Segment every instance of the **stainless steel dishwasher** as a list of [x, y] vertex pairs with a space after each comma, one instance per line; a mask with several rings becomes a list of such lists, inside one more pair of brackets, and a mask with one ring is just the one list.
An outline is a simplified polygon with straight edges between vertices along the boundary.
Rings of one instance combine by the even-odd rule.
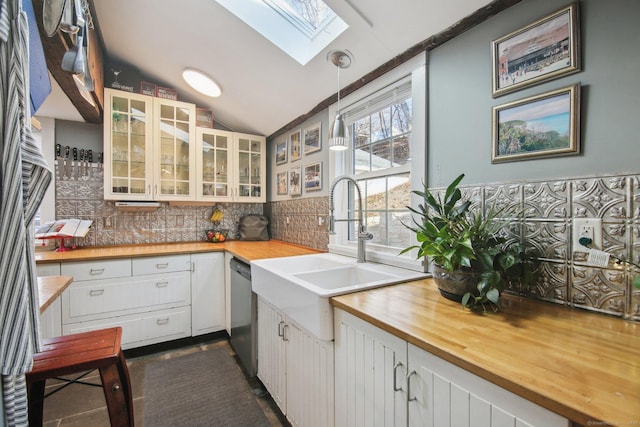
[[230, 259], [230, 273], [231, 333], [230, 343], [236, 353], [246, 372], [249, 377], [255, 377], [257, 369], [257, 352], [256, 348], [257, 340], [256, 334], [257, 330], [256, 324], [257, 320], [257, 299], [256, 294], [252, 292], [250, 265], [236, 258]]

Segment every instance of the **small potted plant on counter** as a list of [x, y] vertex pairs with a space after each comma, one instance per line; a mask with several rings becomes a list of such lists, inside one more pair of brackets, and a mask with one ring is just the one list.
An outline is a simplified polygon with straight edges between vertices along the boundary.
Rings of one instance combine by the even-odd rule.
[[506, 208], [498, 209], [494, 207], [483, 213], [470, 209], [471, 201], [462, 201], [462, 194], [458, 186], [465, 175], [461, 173], [447, 188], [442, 199], [441, 195], [434, 196], [425, 185], [424, 191], [412, 191], [423, 198], [423, 203], [416, 208], [408, 207], [420, 219], [413, 218], [413, 225], [404, 225], [415, 233], [419, 244], [406, 248], [402, 253], [418, 248], [417, 258], [428, 256], [433, 263], [433, 276], [441, 294], [449, 299], [461, 302], [463, 306], [477, 312], [485, 312], [488, 308], [497, 312], [501, 292], [509, 286], [521, 289], [532, 281], [533, 275], [539, 264], [533, 249], [518, 243], [508, 243], [504, 237], [500, 235], [500, 231], [515, 214]]

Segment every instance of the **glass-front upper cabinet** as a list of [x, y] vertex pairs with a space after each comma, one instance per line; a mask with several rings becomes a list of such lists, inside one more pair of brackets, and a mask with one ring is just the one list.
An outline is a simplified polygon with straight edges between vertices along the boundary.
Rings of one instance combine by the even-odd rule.
[[155, 114], [156, 156], [154, 200], [195, 200], [195, 157], [196, 152], [195, 145], [195, 105], [187, 103], [157, 98], [154, 101]]
[[217, 201], [228, 200], [232, 200], [233, 196], [232, 191], [232, 177], [234, 169], [231, 165], [233, 154], [233, 132], [203, 128], [197, 128], [197, 145], [196, 164], [197, 168], [196, 191], [198, 200], [213, 200]]
[[131, 93], [105, 89], [104, 142], [104, 189], [105, 199], [118, 200], [148, 200], [153, 198], [152, 190], [153, 172], [152, 160], [150, 154], [153, 149], [152, 121], [153, 113], [153, 97]]
[[266, 181], [266, 138], [253, 135], [235, 133], [234, 137], [237, 149], [237, 157], [238, 175], [236, 200], [241, 201], [247, 201], [264, 202], [266, 199], [266, 190], [265, 185]]

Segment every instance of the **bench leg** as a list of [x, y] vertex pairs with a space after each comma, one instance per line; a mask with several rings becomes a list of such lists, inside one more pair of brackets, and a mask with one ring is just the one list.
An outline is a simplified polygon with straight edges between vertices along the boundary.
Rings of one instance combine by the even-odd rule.
[[28, 409], [28, 418], [30, 426], [42, 426], [43, 422], [43, 415], [44, 395], [46, 380], [34, 382], [27, 381]]
[[100, 373], [106, 402], [112, 427], [123, 427], [132, 426], [131, 421], [132, 413], [126, 394], [125, 390], [127, 385], [123, 384], [117, 364], [112, 364], [99, 369]]

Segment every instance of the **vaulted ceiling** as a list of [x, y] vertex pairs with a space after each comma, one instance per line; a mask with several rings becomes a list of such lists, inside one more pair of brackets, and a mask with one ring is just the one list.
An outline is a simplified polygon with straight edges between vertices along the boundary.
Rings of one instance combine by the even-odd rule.
[[[269, 135], [308, 112], [333, 102], [337, 91], [337, 70], [327, 59], [327, 52], [336, 49], [347, 49], [355, 56], [352, 66], [341, 71], [340, 80], [343, 91], [361, 86], [378, 70], [391, 68], [405, 57], [443, 41], [520, 0], [405, 0], [383, 1], [359, 0], [324, 0], [350, 27], [324, 50], [305, 65], [301, 65], [213, 0], [158, 1], [154, 0], [93, 0], [92, 9], [97, 28], [102, 37], [105, 62], [125, 63], [135, 67], [147, 80], [176, 89], [180, 100], [186, 100], [213, 111], [215, 122], [231, 130]], [[189, 66], [210, 74], [221, 85], [223, 93], [219, 98], [210, 98], [198, 94], [181, 79], [181, 72]], [[43, 108], [47, 115], [63, 114], [65, 99], [47, 100]], [[107, 65], [104, 73], [111, 72]], [[64, 113], [73, 116], [73, 112]]]

